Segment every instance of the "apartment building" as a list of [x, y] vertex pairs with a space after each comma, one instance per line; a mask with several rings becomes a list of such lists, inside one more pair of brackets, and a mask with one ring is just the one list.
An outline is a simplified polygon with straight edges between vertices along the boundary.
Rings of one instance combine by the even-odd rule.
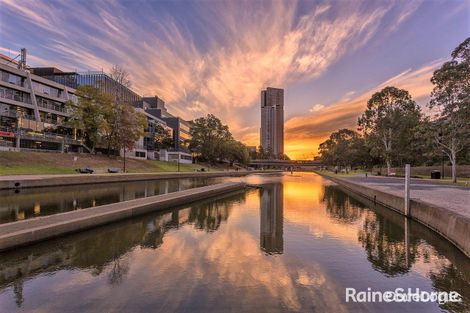
[[18, 151], [23, 150], [56, 152], [81, 151], [86, 148], [83, 143], [80, 132], [66, 124], [71, 113], [70, 106], [77, 103], [74, 89], [33, 74], [22, 64], [4, 55], [0, 55], [0, 150]]
[[284, 90], [282, 89], [269, 87], [265, 90], [261, 91], [261, 128], [260, 133], [261, 145], [266, 151], [270, 151], [273, 155], [274, 158], [278, 158], [284, 154]]

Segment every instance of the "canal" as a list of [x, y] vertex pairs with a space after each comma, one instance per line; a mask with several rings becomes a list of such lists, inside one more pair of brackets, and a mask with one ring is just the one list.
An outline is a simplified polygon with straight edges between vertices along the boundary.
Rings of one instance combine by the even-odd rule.
[[[182, 188], [224, 181], [245, 181], [261, 187], [233, 193], [164, 212], [150, 214], [0, 254], [0, 312], [443, 312], [470, 312], [470, 260], [443, 238], [423, 226], [347, 192], [324, 178], [312, 173], [295, 173], [280, 175], [253, 175], [243, 178], [228, 178], [172, 183]], [[459, 303], [345, 303], [345, 288], [355, 288], [359, 290], [392, 291], [398, 288], [418, 288], [422, 291], [457, 291], [464, 300]], [[70, 192], [45, 190], [47, 197], [29, 190], [31, 200], [22, 200], [28, 209], [35, 201], [40, 203], [42, 213], [47, 204], [53, 206], [54, 201], [69, 203], [72, 196], [77, 201], [84, 200], [75, 193], [89, 193], [96, 189], [81, 185]], [[141, 197], [147, 194], [134, 184], [133, 190]], [[62, 210], [77, 209], [74, 205], [63, 204]], [[148, 186], [148, 181], [138, 186]]]
[[139, 181], [123, 183], [92, 184], [88, 185], [55, 187], [28, 188], [24, 189], [8, 190], [0, 190], [0, 224], [76, 210], [79, 210], [102, 205], [152, 196], [204, 186], [220, 182], [224, 178], [188, 178], [184, 179], [171, 179], [147, 181]]

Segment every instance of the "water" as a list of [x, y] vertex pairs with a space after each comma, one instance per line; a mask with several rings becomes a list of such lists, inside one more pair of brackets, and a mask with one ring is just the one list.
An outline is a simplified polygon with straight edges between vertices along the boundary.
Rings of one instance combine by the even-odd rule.
[[[242, 178], [250, 182], [263, 184], [263, 189], [254, 189], [200, 202], [175, 210], [147, 215], [46, 242], [0, 255], [0, 312], [284, 312], [468, 312], [470, 308], [470, 261], [448, 242], [419, 224], [410, 221], [391, 211], [366, 202], [344, 192], [338, 187], [316, 175], [304, 173], [284, 176], [254, 176]], [[457, 304], [415, 303], [384, 303], [354, 304], [345, 302], [345, 287], [386, 291], [410, 287], [428, 291], [458, 291], [465, 301]]]
[[0, 224], [75, 210], [85, 209], [91, 207], [146, 197], [198, 187], [220, 182], [220, 178], [189, 178], [187, 179], [178, 179], [143, 181], [120, 183], [96, 184], [77, 186], [51, 187], [11, 190], [0, 190]]

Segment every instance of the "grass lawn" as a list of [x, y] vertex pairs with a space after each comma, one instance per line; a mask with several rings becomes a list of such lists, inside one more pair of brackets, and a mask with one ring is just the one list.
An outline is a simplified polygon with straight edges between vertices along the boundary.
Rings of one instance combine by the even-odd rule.
[[[74, 174], [76, 168], [90, 167], [94, 169], [96, 173], [106, 173], [108, 168], [123, 168], [123, 159], [119, 157], [112, 158], [101, 155], [79, 154], [71, 154], [24, 152], [0, 152], [0, 175], [23, 175], [54, 174]], [[175, 162], [169, 162], [150, 160], [139, 160], [127, 158], [126, 163], [127, 172], [132, 173], [176, 172], [178, 171], [178, 164]], [[212, 171], [221, 170], [221, 168], [209, 167], [204, 164], [180, 164], [179, 169], [182, 172], [193, 172], [202, 168]]]
[[42, 165], [38, 164], [36, 165], [32, 164], [16, 165], [6, 165], [0, 164], [0, 175], [20, 175], [55, 174], [72, 174], [76, 172], [73, 169], [64, 167], [60, 167], [47, 165]]
[[[347, 173], [343, 173], [339, 171], [338, 170], [338, 174], [336, 174], [332, 171], [319, 171], [321, 172], [315, 171], [315, 172], [323, 174], [326, 176], [346, 177], [349, 177], [354, 176], [358, 174], [364, 174], [368, 171], [362, 170], [352, 170]], [[370, 171], [369, 174], [370, 176]]]
[[[149, 160], [144, 162], [146, 162], [148, 166], [144, 172], [178, 172], [178, 166], [177, 162], [154, 161]], [[179, 163], [179, 170], [182, 172], [192, 172], [204, 168], [207, 172], [208, 167], [203, 165], [197, 164], [187, 164]], [[135, 173], [142, 172], [141, 170], [131, 169], [128, 170], [129, 173]]]

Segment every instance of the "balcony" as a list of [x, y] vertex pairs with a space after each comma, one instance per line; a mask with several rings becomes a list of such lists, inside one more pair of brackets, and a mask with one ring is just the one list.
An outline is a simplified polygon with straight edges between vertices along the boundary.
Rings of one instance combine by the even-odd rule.
[[61, 106], [51, 104], [38, 101], [38, 107], [40, 107], [55, 111], [60, 112], [67, 114], [70, 114], [71, 112], [72, 111], [64, 107], [59, 107]]
[[30, 95], [23, 94], [19, 94], [16, 92], [7, 92], [7, 90], [0, 88], [0, 98], [2, 98], [24, 103], [31, 104], [31, 98], [28, 96]]
[[16, 111], [12, 111], [8, 110], [10, 111], [0, 111], [0, 116], [15, 118], [19, 117], [18, 116], [17, 112]]

